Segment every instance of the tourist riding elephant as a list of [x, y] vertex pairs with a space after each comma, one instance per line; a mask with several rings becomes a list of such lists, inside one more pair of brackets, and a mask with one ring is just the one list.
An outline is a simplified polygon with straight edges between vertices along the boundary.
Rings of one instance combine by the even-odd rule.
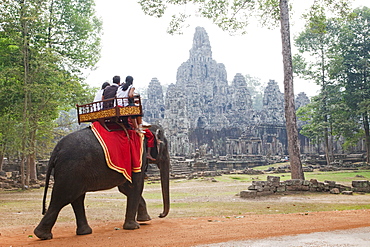
[[[78, 235], [91, 234], [92, 230], [88, 224], [85, 213], [84, 201], [86, 192], [110, 189], [117, 186], [120, 192], [124, 193], [127, 197], [127, 202], [125, 218], [123, 228], [131, 230], [139, 228], [137, 221], [145, 221], [150, 220], [142, 194], [144, 183], [144, 172], [148, 164], [144, 147], [142, 172], [132, 173], [132, 184], [120, 173], [110, 169], [107, 165], [103, 149], [91, 129], [88, 127], [65, 136], [56, 146], [52, 154], [49, 162], [44, 193], [43, 204], [43, 212], [44, 216], [34, 232], [37, 237], [44, 240], [53, 238], [51, 231], [57, 219], [59, 213], [62, 208], [71, 202], [76, 219], [77, 226], [76, 233]], [[169, 169], [170, 164], [167, 141], [163, 133], [163, 129], [157, 126], [152, 126], [150, 129], [155, 136], [155, 141], [157, 148], [151, 148], [151, 155], [157, 160], [149, 162], [157, 164], [160, 170], [163, 201], [164, 207], [163, 211], [158, 217], [166, 217], [169, 211]], [[46, 206], [46, 197], [51, 173], [54, 168], [54, 183], [49, 207], [45, 214]]]

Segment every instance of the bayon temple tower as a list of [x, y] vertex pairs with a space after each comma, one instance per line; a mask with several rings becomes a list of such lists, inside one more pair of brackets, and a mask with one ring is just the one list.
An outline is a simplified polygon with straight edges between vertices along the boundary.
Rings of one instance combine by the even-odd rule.
[[[153, 78], [148, 87], [147, 100], [144, 101], [144, 120], [162, 125], [170, 142], [170, 153], [174, 156], [187, 156], [199, 149], [205, 155], [212, 155], [213, 157], [230, 156], [287, 155], [287, 143], [284, 114], [284, 97], [274, 79], [269, 81], [264, 91], [263, 102], [263, 109], [258, 111], [253, 109], [252, 99], [244, 75], [237, 73], [230, 85], [227, 80], [227, 72], [224, 64], [218, 63], [212, 57], [212, 51], [209, 37], [205, 29], [201, 27], [197, 27], [194, 34], [193, 43], [189, 53], [189, 58], [178, 67], [176, 83], [168, 86], [165, 97], [160, 83], [157, 78]], [[298, 105], [308, 104], [309, 100], [305, 93], [300, 93]], [[310, 148], [307, 140], [301, 135], [301, 150], [306, 150]]]

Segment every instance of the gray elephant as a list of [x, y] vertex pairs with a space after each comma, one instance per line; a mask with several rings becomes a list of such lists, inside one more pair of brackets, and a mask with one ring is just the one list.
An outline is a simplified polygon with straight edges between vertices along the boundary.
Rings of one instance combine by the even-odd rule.
[[[89, 127], [81, 130], [71, 133], [58, 142], [52, 154], [49, 162], [44, 193], [43, 204], [43, 217], [39, 225], [35, 228], [34, 233], [37, 237], [43, 240], [52, 239], [53, 236], [51, 231], [57, 219], [60, 210], [65, 206], [71, 203], [76, 219], [77, 226], [76, 235], [83, 235], [92, 233], [92, 229], [88, 224], [85, 212], [84, 199], [87, 192], [93, 191], [106, 190], [118, 186], [119, 191], [127, 196], [127, 203], [125, 219], [123, 226], [124, 229], [132, 230], [140, 227], [137, 221], [145, 221], [150, 220], [142, 194], [144, 183], [144, 171], [149, 164], [144, 151], [142, 172], [136, 173], [132, 173], [132, 183], [128, 182], [122, 174], [110, 169], [107, 165], [102, 147]], [[150, 161], [157, 164], [160, 170], [163, 201], [164, 208], [159, 217], [163, 217], [167, 216], [170, 207], [169, 196], [169, 178], [170, 160], [168, 150], [167, 141], [163, 133], [163, 129], [157, 126], [152, 126], [150, 129], [155, 136], [155, 141], [157, 148], [151, 148], [151, 154], [157, 161]], [[54, 183], [49, 207], [46, 212], [46, 197], [51, 173], [54, 168]]]

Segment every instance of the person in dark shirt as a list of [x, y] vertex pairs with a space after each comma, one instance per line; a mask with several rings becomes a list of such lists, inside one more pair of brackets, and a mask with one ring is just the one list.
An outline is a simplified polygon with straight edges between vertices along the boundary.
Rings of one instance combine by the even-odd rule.
[[[112, 85], [105, 88], [103, 93], [102, 100], [111, 99], [109, 98], [114, 98], [116, 97], [116, 93], [118, 88], [120, 84], [120, 76], [114, 76], [113, 79], [113, 83]], [[110, 108], [114, 106], [114, 100], [110, 100], [112, 101], [108, 101], [104, 102], [104, 108]]]

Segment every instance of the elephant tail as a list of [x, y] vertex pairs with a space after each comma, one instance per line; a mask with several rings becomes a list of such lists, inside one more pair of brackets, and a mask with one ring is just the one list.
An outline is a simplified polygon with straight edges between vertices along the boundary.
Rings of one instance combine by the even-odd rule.
[[43, 199], [42, 211], [42, 215], [45, 215], [46, 211], [46, 204], [47, 192], [49, 184], [51, 173], [55, 165], [55, 156], [53, 151], [53, 154], [52, 154], [48, 164], [48, 169], [46, 174], [45, 183]]

